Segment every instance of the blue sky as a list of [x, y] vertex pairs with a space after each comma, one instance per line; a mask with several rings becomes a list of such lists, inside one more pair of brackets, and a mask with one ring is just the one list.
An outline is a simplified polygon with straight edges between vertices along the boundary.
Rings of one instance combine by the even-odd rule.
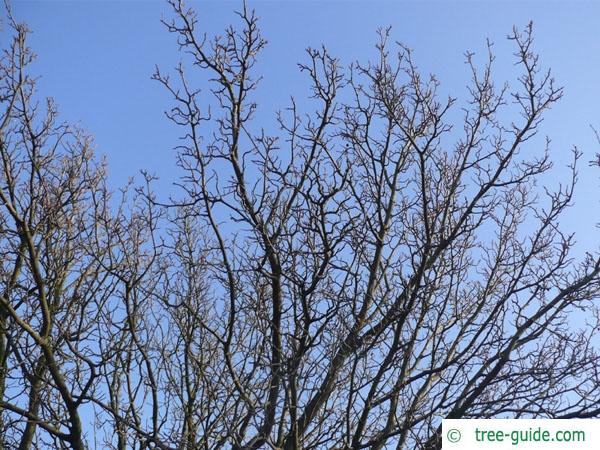
[[[594, 224], [600, 222], [600, 169], [587, 167], [587, 163], [599, 149], [589, 125], [600, 127], [600, 2], [446, 1], [424, 2], [376, 1], [249, 1], [249, 5], [257, 10], [268, 45], [257, 68], [265, 76], [256, 99], [260, 106], [258, 118], [267, 128], [273, 124], [274, 111], [285, 107], [291, 93], [300, 98], [307, 93], [305, 80], [298, 72], [296, 63], [304, 58], [303, 48], [324, 44], [345, 63], [373, 58], [377, 27], [391, 25], [393, 39], [401, 41], [414, 49], [416, 62], [422, 71], [435, 73], [442, 83], [442, 91], [464, 99], [468, 74], [463, 55], [465, 50], [483, 51], [486, 37], [494, 41], [498, 56], [497, 79], [510, 79], [512, 48], [505, 38], [514, 24], [521, 27], [534, 20], [536, 49], [541, 54], [543, 64], [552, 68], [559, 84], [565, 86], [565, 98], [548, 114], [543, 131], [552, 138], [552, 155], [557, 164], [554, 174], [559, 177], [568, 159], [570, 146], [577, 145], [584, 153], [575, 207], [563, 221], [565, 230], [577, 232], [580, 250], [596, 246], [600, 240]], [[17, 0], [13, 2], [14, 15], [28, 23], [34, 32], [30, 42], [38, 57], [33, 71], [41, 77], [39, 83], [40, 94], [54, 97], [65, 119], [79, 124], [95, 137], [98, 153], [107, 156], [112, 186], [116, 188], [142, 168], [161, 176], [159, 188], [166, 193], [177, 176], [172, 149], [177, 142], [177, 132], [164, 117], [163, 112], [170, 104], [168, 95], [150, 77], [157, 63], [164, 72], [169, 70], [180, 60], [174, 40], [160, 23], [161, 15], [170, 13], [163, 1], [31, 1]], [[201, 27], [209, 33], [217, 32], [236, 19], [232, 12], [241, 2], [217, 1], [188, 2], [199, 11]], [[0, 39], [5, 42], [8, 36], [3, 32]]]
[[[588, 167], [587, 162], [600, 150], [589, 125], [600, 126], [600, 2], [484, 1], [409, 1], [248, 1], [249, 5], [257, 10], [268, 45], [262, 56], [258, 70], [265, 76], [255, 98], [259, 105], [258, 121], [268, 129], [274, 122], [274, 112], [285, 107], [291, 94], [301, 99], [308, 92], [305, 78], [299, 74], [296, 63], [304, 59], [303, 48], [324, 44], [345, 63], [375, 58], [376, 28], [392, 25], [391, 37], [414, 49], [415, 61], [422, 71], [435, 73], [442, 84], [442, 91], [464, 100], [469, 73], [463, 54], [468, 50], [484, 53], [486, 37], [494, 41], [498, 58], [496, 78], [501, 82], [513, 76], [512, 47], [505, 38], [514, 25], [522, 27], [533, 19], [535, 30], [535, 48], [541, 55], [543, 64], [552, 68], [559, 84], [565, 86], [565, 96], [547, 115], [542, 131], [552, 138], [552, 157], [557, 165], [548, 182], [555, 185], [569, 159], [571, 145], [577, 145], [584, 154], [574, 208], [562, 219], [563, 230], [577, 234], [579, 252], [599, 248], [600, 231], [596, 226], [600, 221], [600, 169]], [[16, 18], [27, 22], [33, 31], [30, 42], [38, 57], [33, 69], [39, 80], [40, 95], [54, 97], [65, 120], [79, 124], [95, 138], [97, 153], [107, 157], [111, 184], [115, 190], [143, 168], [160, 176], [159, 191], [164, 198], [179, 174], [173, 161], [178, 132], [162, 114], [171, 105], [169, 97], [159, 85], [150, 78], [156, 64], [168, 72], [180, 59], [175, 42], [160, 23], [161, 15], [170, 13], [166, 3], [160, 0], [136, 1], [96, 1], [12, 0]], [[195, 1], [188, 3], [198, 9], [202, 28], [209, 33], [218, 32], [235, 19], [233, 11], [241, 5], [238, 1]], [[0, 44], [5, 45], [8, 39], [6, 32], [0, 32]]]

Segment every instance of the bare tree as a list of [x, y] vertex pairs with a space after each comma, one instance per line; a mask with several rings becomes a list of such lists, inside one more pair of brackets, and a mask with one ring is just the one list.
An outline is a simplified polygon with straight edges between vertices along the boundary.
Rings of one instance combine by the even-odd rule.
[[[255, 118], [256, 61], [265, 44], [254, 13], [243, 7], [238, 25], [211, 39], [198, 30], [197, 15], [180, 1], [170, 0], [174, 19], [164, 21], [195, 73], [189, 78], [184, 63], [170, 77], [157, 69], [154, 77], [173, 97], [174, 105], [166, 115], [184, 130], [177, 151], [182, 196], [162, 204], [154, 192], [149, 174], [138, 189], [125, 188], [119, 198], [107, 190], [103, 168], [93, 161], [88, 137], [57, 122], [51, 102], [43, 119], [34, 100], [33, 81], [23, 72], [32, 55], [25, 45], [25, 28], [13, 23], [16, 39], [2, 61], [0, 149], [2, 153], [0, 239], [3, 258], [1, 276], [0, 415], [4, 448], [88, 448], [94, 444], [113, 449], [284, 449], [439, 448], [440, 418], [535, 417], [594, 417], [600, 414], [599, 360], [592, 337], [599, 324], [595, 303], [600, 293], [600, 256], [590, 251], [580, 262], [571, 257], [575, 237], [560, 231], [559, 217], [572, 203], [580, 152], [575, 149], [563, 183], [554, 191], [540, 183], [551, 167], [550, 142], [537, 137], [545, 113], [563, 94], [534, 52], [531, 25], [510, 35], [521, 74], [511, 86], [494, 84], [492, 45], [481, 66], [470, 52], [466, 56], [472, 75], [466, 101], [439, 98], [437, 79], [420, 74], [407, 47], [390, 43], [390, 29], [380, 30], [375, 61], [344, 66], [325, 49], [307, 49], [307, 61], [299, 66], [308, 79], [312, 110], [302, 111], [295, 100], [277, 116], [278, 127], [269, 133]], [[94, 408], [95, 421], [82, 420], [82, 407]]]
[[[212, 311], [204, 314], [203, 328], [221, 344], [223, 376], [211, 390], [218, 399], [209, 427], [199, 433], [198, 447], [265, 448], [435, 448], [441, 417], [547, 416], [552, 417], [581, 417], [597, 415], [598, 398], [597, 356], [590, 340], [597, 322], [593, 301], [598, 295], [599, 256], [590, 254], [576, 264], [569, 255], [574, 238], [559, 231], [558, 218], [571, 202], [579, 153], [575, 149], [567, 181], [555, 192], [535, 189], [535, 180], [551, 168], [547, 143], [537, 155], [521, 150], [540, 145], [534, 140], [544, 113], [563, 94], [533, 52], [531, 26], [510, 35], [521, 74], [514, 87], [495, 85], [492, 78], [494, 57], [491, 52], [481, 69], [467, 53], [472, 76], [462, 123], [452, 125], [447, 117], [457, 101], [437, 96], [437, 80], [420, 75], [406, 46], [389, 44], [389, 30], [381, 30], [375, 62], [354, 64], [346, 69], [324, 49], [309, 49], [301, 70], [307, 74], [316, 110], [303, 114], [294, 101], [278, 118], [279, 128], [270, 134], [252, 120], [256, 107], [251, 97], [260, 78], [252, 71], [264, 43], [254, 13], [244, 9], [240, 14], [241, 26], [211, 40], [197, 30], [197, 15], [178, 1], [172, 1], [175, 19], [166, 23], [195, 69], [210, 75], [210, 94], [202, 94], [179, 67], [176, 81], [157, 71], [155, 76], [172, 94], [176, 102], [168, 117], [186, 129], [179, 156], [188, 211], [206, 224], [214, 246], [206, 258], [213, 281]], [[569, 316], [581, 308], [592, 318], [590, 326], [579, 330]]]
[[48, 98], [43, 106], [36, 98], [35, 81], [28, 73], [28, 67], [34, 57], [26, 43], [28, 31], [25, 25], [16, 23], [8, 11], [8, 20], [14, 36], [11, 46], [4, 51], [0, 65], [0, 154], [2, 158], [0, 173], [0, 247], [2, 254], [0, 301], [0, 405], [0, 438], [3, 448], [29, 449], [42, 447], [84, 449], [84, 432], [79, 409], [95, 382], [98, 360], [94, 359], [95, 328], [99, 313], [110, 297], [111, 287], [102, 268], [105, 250], [95, 245], [94, 240], [102, 232], [99, 226], [104, 206], [93, 201], [106, 194], [103, 166], [94, 162], [89, 138], [80, 131], [58, 121], [54, 102]]

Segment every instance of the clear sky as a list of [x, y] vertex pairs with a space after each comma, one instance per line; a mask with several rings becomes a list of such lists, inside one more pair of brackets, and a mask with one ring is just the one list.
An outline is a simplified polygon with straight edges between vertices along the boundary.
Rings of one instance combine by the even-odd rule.
[[[373, 58], [377, 27], [392, 25], [392, 39], [401, 41], [414, 49], [416, 62], [423, 72], [434, 72], [442, 83], [443, 91], [464, 98], [468, 74], [463, 55], [465, 50], [483, 51], [486, 37], [495, 42], [499, 56], [498, 79], [502, 81], [509, 76], [512, 46], [504, 39], [514, 25], [523, 27], [532, 19], [535, 27], [536, 49], [542, 56], [542, 63], [553, 68], [557, 82], [565, 87], [565, 98], [548, 114], [543, 131], [552, 138], [553, 159], [557, 162], [556, 175], [561, 175], [571, 145], [577, 145], [584, 153], [575, 208], [563, 222], [566, 231], [577, 231], [580, 249], [594, 247], [600, 240], [594, 224], [600, 222], [600, 169], [587, 167], [587, 163], [599, 149], [588, 125], [600, 125], [600, 2], [448, 1], [319, 1], [249, 1], [249, 5], [256, 9], [269, 44], [262, 57], [259, 69], [265, 76], [256, 98], [260, 106], [260, 118], [267, 127], [272, 123], [273, 111], [285, 107], [290, 94], [302, 97], [306, 92], [305, 79], [298, 74], [296, 62], [303, 59], [303, 48], [323, 43], [345, 63]], [[41, 75], [39, 86], [41, 94], [54, 97], [65, 119], [78, 123], [95, 137], [98, 153], [108, 157], [112, 185], [116, 188], [142, 168], [161, 176], [161, 189], [166, 191], [177, 175], [172, 149], [176, 142], [176, 132], [162, 114], [170, 104], [169, 97], [150, 77], [156, 63], [166, 72], [180, 59], [174, 40], [160, 23], [161, 15], [170, 12], [163, 1], [34, 1], [14, 0], [14, 15], [28, 23], [34, 32], [30, 42], [38, 55], [34, 73]], [[236, 20], [232, 12], [241, 2], [217, 1], [188, 2], [199, 11], [202, 28], [211, 33]], [[6, 43], [6, 33], [0, 39]]]

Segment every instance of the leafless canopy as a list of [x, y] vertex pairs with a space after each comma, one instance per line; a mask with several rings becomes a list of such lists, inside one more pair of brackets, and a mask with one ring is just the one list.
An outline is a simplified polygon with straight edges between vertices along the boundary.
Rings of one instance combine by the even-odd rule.
[[441, 418], [533, 417], [571, 418], [600, 416], [599, 358], [591, 336], [598, 326], [595, 303], [600, 293], [600, 258], [596, 251], [577, 261], [571, 255], [575, 237], [560, 232], [559, 217], [570, 205], [577, 176], [578, 150], [557, 190], [541, 187], [540, 178], [550, 169], [549, 142], [536, 136], [544, 114], [563, 94], [532, 49], [532, 26], [510, 33], [520, 74], [510, 85], [494, 84], [492, 46], [481, 65], [470, 52], [465, 56], [472, 71], [467, 99], [440, 98], [437, 79], [420, 74], [407, 47], [389, 42], [390, 30], [381, 30], [373, 61], [344, 66], [325, 49], [309, 49], [300, 69], [308, 78], [310, 101], [292, 102], [277, 117], [277, 128], [267, 131], [255, 117], [256, 61], [265, 44], [254, 12], [243, 8], [235, 25], [216, 38], [202, 34], [195, 13], [178, 0], [169, 0], [174, 15], [164, 23], [176, 38], [185, 62], [169, 75], [157, 70], [154, 77], [174, 98], [167, 117], [182, 128], [182, 138], [177, 148], [181, 195], [167, 202], [153, 192], [150, 175], [139, 188], [109, 192], [103, 165], [94, 158], [87, 135], [60, 122], [51, 100], [44, 107], [36, 102], [35, 81], [26, 70], [33, 57], [26, 44], [27, 28], [12, 21], [13, 41], [0, 60], [0, 442], [7, 449], [57, 448], [156, 449], [438, 449]]

